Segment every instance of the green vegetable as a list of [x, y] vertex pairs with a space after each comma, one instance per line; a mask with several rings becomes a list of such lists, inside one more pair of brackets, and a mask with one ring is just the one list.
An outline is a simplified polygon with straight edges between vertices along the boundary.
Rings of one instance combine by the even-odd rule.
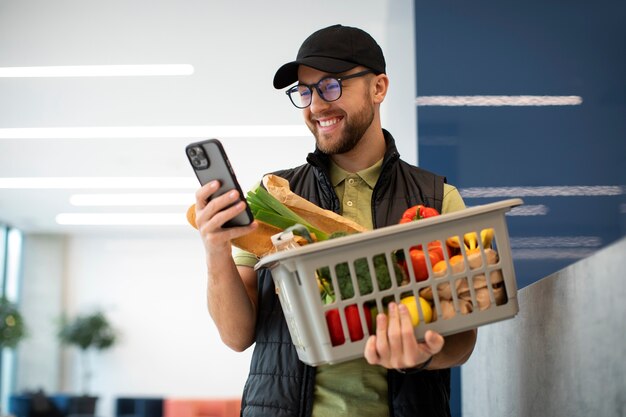
[[[366, 258], [359, 258], [354, 263], [354, 269], [356, 276], [360, 294], [363, 295], [372, 293], [374, 289], [372, 279]], [[355, 293], [350, 274], [349, 264], [346, 262], [335, 265], [335, 270], [339, 290], [342, 299], [346, 299], [354, 297]], [[384, 254], [377, 254], [372, 259], [379, 290], [384, 290], [391, 287], [391, 274]], [[324, 267], [317, 270], [318, 279], [323, 289], [322, 294], [322, 298], [325, 304], [333, 302], [335, 298], [335, 294], [332, 287], [331, 273], [329, 267]], [[404, 273], [402, 269], [395, 258], [395, 254], [391, 254], [391, 258], [396, 278], [397, 284], [401, 285], [405, 277]], [[332, 233], [331, 238], [343, 236], [346, 234], [340, 233]]]
[[[254, 217], [258, 220], [284, 230], [297, 224], [303, 225], [310, 233], [315, 235], [316, 239], [319, 241], [328, 239], [328, 235], [324, 232], [316, 228], [279, 201], [266, 190], [259, 185], [255, 190], [248, 192], [246, 198]], [[294, 233], [299, 234], [295, 230]]]

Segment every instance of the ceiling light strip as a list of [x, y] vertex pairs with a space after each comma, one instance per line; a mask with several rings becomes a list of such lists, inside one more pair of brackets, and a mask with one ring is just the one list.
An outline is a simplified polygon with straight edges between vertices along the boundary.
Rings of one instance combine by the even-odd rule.
[[257, 125], [243, 126], [231, 125], [201, 126], [139, 126], [117, 127], [65, 127], [43, 128], [0, 128], [0, 139], [63, 139], [120, 138], [195, 138], [218, 137], [222, 138], [245, 137], [310, 137], [311, 133], [304, 125]]
[[185, 213], [61, 213], [56, 216], [56, 222], [61, 225], [82, 226], [132, 226], [163, 225], [168, 226], [189, 225]]
[[468, 198], [512, 197], [546, 197], [595, 196], [618, 196], [624, 194], [626, 187], [622, 186], [616, 186], [600, 185], [598, 186], [544, 186], [512, 187], [472, 187], [460, 189], [461, 197]]
[[97, 65], [75, 66], [45, 66], [23, 67], [0, 67], [0, 77], [13, 78], [52, 77], [113, 77], [136, 76], [186, 76], [194, 74], [194, 67], [189, 64], [166, 64], [164, 65]]
[[196, 177], [17, 177], [15, 178], [0, 178], [0, 189], [107, 189], [105, 188], [120, 189], [197, 189], [199, 186]]
[[547, 215], [550, 209], [545, 205], [522, 205], [524, 206], [515, 207], [505, 214], [509, 216], [536, 216]]
[[71, 205], [78, 206], [188, 206], [195, 202], [195, 193], [123, 193], [121, 194], [77, 194], [71, 195], [69, 200]]
[[491, 106], [495, 107], [506, 106], [564, 106], [581, 105], [583, 101], [581, 96], [548, 96], [544, 95], [540, 96], [524, 95], [514, 96], [492, 95], [474, 95], [470, 96], [421, 96], [416, 98], [416, 106]]

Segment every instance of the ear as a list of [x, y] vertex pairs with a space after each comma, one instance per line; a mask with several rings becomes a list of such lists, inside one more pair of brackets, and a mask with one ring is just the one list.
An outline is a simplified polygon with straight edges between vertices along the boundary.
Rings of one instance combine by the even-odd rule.
[[378, 74], [374, 79], [372, 83], [373, 94], [372, 96], [375, 104], [379, 104], [383, 102], [388, 90], [389, 84], [389, 80], [386, 74]]

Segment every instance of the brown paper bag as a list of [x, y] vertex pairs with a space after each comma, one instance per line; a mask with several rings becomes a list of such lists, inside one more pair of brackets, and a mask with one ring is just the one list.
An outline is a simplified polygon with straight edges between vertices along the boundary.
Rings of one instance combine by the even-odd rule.
[[296, 194], [291, 191], [287, 180], [281, 177], [269, 174], [263, 178], [263, 183], [268, 192], [278, 200], [310, 223], [319, 230], [329, 234], [339, 231], [348, 233], [363, 232], [367, 229], [355, 222], [337, 214], [335, 212], [321, 208]]
[[[271, 195], [319, 230], [329, 234], [338, 231], [350, 233], [361, 232], [368, 230], [362, 226], [329, 210], [323, 209], [294, 193], [290, 189], [288, 180], [275, 175], [266, 175], [263, 179], [263, 184]], [[232, 240], [232, 244], [241, 249], [253, 253], [260, 258], [276, 251], [270, 237], [282, 231], [282, 230], [266, 223], [256, 220], [259, 226], [254, 232]], [[197, 228], [195, 221], [195, 203], [187, 210], [187, 220], [193, 227]], [[306, 244], [306, 240], [296, 235], [295, 240], [300, 246]]]

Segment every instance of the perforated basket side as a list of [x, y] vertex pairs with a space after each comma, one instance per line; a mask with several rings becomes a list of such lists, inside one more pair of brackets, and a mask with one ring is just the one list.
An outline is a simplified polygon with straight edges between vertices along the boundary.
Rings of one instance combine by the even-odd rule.
[[[432, 309], [437, 320], [425, 324], [426, 312], [418, 301], [416, 308], [420, 323], [415, 329], [416, 338], [422, 339], [426, 330], [431, 329], [445, 335], [451, 334], [514, 316], [518, 312], [517, 292], [503, 205], [496, 210], [476, 210], [468, 216], [450, 216], [449, 221], [426, 222], [422, 225], [393, 226], [387, 231], [379, 230], [345, 238], [345, 245], [340, 242], [315, 244], [305, 251], [296, 248], [292, 253], [278, 254], [272, 262], [273, 274], [293, 340], [301, 360], [311, 365], [340, 362], [362, 356], [367, 337], [374, 330], [369, 327], [364, 306], [382, 312], [389, 301], [398, 302], [408, 295], [413, 295], [416, 300], [430, 290]], [[448, 253], [443, 252], [447, 268], [444, 273], [435, 273], [433, 264], [426, 262], [427, 278], [420, 281], [409, 260], [402, 274], [397, 274], [391, 263], [399, 251], [407, 255], [418, 245], [427, 249], [429, 242], [438, 241], [443, 245], [449, 237], [473, 232], [479, 235], [481, 231], [492, 227], [498, 256], [497, 262], [489, 264], [486, 249], [479, 245], [480, 266], [455, 271]], [[319, 273], [325, 267], [327, 278], [335, 293], [335, 301], [323, 305], [318, 284]], [[339, 342], [332, 340], [331, 332], [337, 340], [337, 331], [330, 331], [326, 316], [332, 313], [339, 322]], [[382, 262], [386, 267], [391, 279], [387, 286], [380, 286], [377, 277]], [[476, 254], [471, 255], [461, 248], [461, 257], [468, 266], [476, 262]], [[370, 275], [371, 285], [360, 288], [364, 269]], [[495, 292], [500, 292], [503, 286], [507, 301], [498, 303]], [[452, 296], [450, 300], [440, 298], [440, 294], [447, 286]], [[491, 284], [491, 276], [501, 276], [502, 283]], [[352, 287], [353, 293], [343, 294], [342, 284]], [[473, 286], [482, 279], [487, 284], [475, 291]], [[468, 287], [468, 291], [458, 292], [458, 281]], [[361, 331], [354, 331], [354, 320]], [[482, 297], [480, 306], [477, 295], [480, 291]]]

